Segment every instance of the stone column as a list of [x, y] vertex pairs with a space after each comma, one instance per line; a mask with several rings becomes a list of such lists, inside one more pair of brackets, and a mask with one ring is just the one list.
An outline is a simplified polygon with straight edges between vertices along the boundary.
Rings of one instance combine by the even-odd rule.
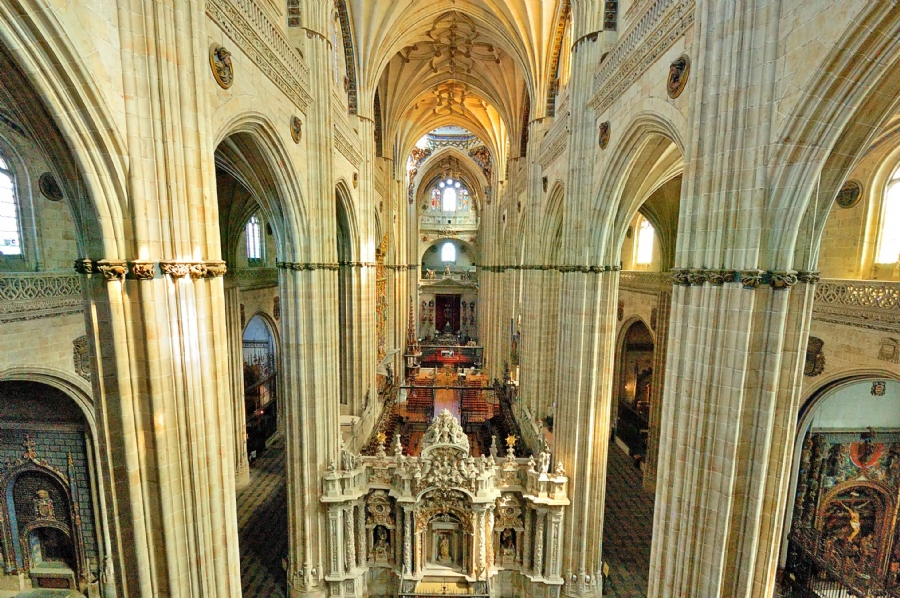
[[353, 571], [356, 565], [356, 547], [354, 510], [353, 505], [342, 509], [343, 523], [344, 572], [348, 574]]
[[671, 302], [671, 292], [665, 291], [657, 295], [656, 320], [654, 329], [655, 337], [655, 343], [653, 359], [653, 375], [650, 393], [650, 409], [646, 458], [643, 485], [644, 489], [650, 492], [655, 492], [656, 485], [657, 467], [659, 456], [659, 440], [663, 390], [665, 385], [665, 375], [667, 360], [668, 336]]
[[563, 512], [561, 508], [552, 509], [547, 512], [547, 552], [545, 568], [545, 577], [551, 581], [561, 581], [559, 556], [560, 551], [563, 516]]
[[616, 298], [618, 294], [618, 263], [612, 263], [614, 251], [600, 245], [601, 236], [591, 227], [599, 221], [585, 218], [584, 205], [596, 205], [594, 174], [595, 163], [602, 158], [597, 142], [597, 116], [587, 106], [593, 95], [593, 74], [609, 41], [603, 34], [603, 9], [601, 1], [579, 0], [572, 4], [574, 29], [573, 34], [572, 75], [570, 82], [570, 134], [568, 156], [578, 159], [570, 160], [563, 209], [564, 246], [560, 249], [559, 302], [559, 332], [557, 349], [555, 397], [557, 404], [554, 426], [554, 461], [562, 461], [571, 481], [569, 489], [570, 506], [564, 524], [561, 566], [566, 584], [563, 588], [564, 596], [599, 597], [602, 593], [601, 585], [584, 583], [589, 578], [596, 581], [601, 567], [606, 465], [610, 419], [609, 406], [614, 356]]
[[341, 534], [342, 536], [341, 521], [342, 513], [340, 508], [333, 507], [328, 510], [327, 530], [328, 536], [328, 554], [330, 555], [329, 570], [328, 574], [334, 576], [338, 576], [342, 574], [342, 567]]
[[403, 546], [403, 573], [407, 576], [413, 575], [413, 537], [414, 531], [413, 512], [411, 508], [404, 507], [404, 523]]
[[357, 564], [360, 569], [365, 568], [367, 564], [368, 549], [365, 522], [365, 501], [363, 500], [356, 508], [357, 536]]
[[534, 556], [533, 567], [533, 576], [540, 577], [544, 577], [543, 571], [544, 559], [544, 537], [545, 515], [545, 510], [540, 508], [535, 511], [536, 518], [535, 525]]
[[532, 554], [532, 531], [533, 509], [526, 505], [524, 512], [524, 531], [523, 554], [522, 566], [524, 571], [530, 571], [533, 563]]
[[244, 396], [242, 324], [240, 318], [240, 312], [241, 292], [235, 281], [226, 276], [225, 287], [225, 308], [226, 330], [228, 334], [229, 379], [234, 416], [235, 483], [238, 488], [243, 487], [250, 483], [249, 464], [247, 453], [246, 415]]
[[759, 269], [742, 273], [743, 282], [676, 287], [673, 292], [669, 362], [662, 405], [662, 427], [649, 594], [657, 596], [726, 596], [769, 595], [773, 594], [790, 471], [794, 432], [799, 408], [802, 371], [814, 292], [812, 283], [778, 288], [760, 282]]

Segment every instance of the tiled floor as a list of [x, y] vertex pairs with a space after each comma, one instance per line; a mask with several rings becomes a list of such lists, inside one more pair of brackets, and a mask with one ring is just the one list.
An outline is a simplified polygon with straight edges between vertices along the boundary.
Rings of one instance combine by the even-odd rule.
[[244, 598], [277, 597], [286, 597], [286, 575], [282, 567], [282, 559], [287, 557], [288, 540], [285, 465], [285, 455], [283, 439], [278, 439], [251, 468], [251, 482], [237, 493], [237, 507], [241, 561], [241, 575]]
[[605, 595], [620, 598], [634, 598], [647, 596], [651, 539], [652, 535], [654, 495], [642, 489], [642, 472], [634, 466], [631, 459], [616, 444], [611, 444], [609, 450], [603, 540], [603, 556], [610, 569], [610, 575], [605, 588]]

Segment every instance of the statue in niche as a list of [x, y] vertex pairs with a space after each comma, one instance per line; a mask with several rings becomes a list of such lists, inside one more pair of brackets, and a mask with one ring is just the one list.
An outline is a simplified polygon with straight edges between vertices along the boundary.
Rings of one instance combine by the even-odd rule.
[[386, 528], [381, 525], [377, 525], [374, 532], [375, 538], [374, 547], [374, 554], [376, 563], [388, 563], [391, 552], [389, 536]]
[[502, 531], [500, 536], [501, 556], [506, 557], [514, 557], [516, 553], [515, 535], [512, 529], [507, 528]]
[[438, 543], [438, 562], [442, 564], [452, 564], [452, 558], [450, 552], [450, 542], [447, 534], [442, 534]]

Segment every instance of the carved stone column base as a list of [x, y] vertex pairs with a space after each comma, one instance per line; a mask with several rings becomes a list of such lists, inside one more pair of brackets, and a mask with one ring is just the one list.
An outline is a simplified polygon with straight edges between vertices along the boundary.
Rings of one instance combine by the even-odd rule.
[[246, 459], [238, 461], [235, 474], [235, 485], [237, 489], [241, 489], [249, 485], [250, 481], [249, 465]]

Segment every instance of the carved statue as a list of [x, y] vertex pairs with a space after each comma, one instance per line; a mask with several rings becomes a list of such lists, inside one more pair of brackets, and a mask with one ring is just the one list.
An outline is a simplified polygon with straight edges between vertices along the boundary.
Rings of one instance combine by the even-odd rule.
[[448, 538], [446, 534], [444, 534], [439, 541], [439, 552], [438, 561], [442, 563], [451, 563], [450, 547], [450, 543]]
[[548, 474], [550, 465], [550, 453], [546, 451], [542, 451], [539, 456], [540, 466], [540, 473], [544, 474]]
[[[841, 502], [837, 503], [848, 512], [850, 518], [849, 525], [851, 529], [851, 534], [847, 538], [847, 543], [851, 542], [859, 535], [861, 528], [860, 514], [858, 510], [848, 506]], [[861, 508], [867, 505], [869, 501], [868, 501], [858, 506]]]
[[511, 529], [507, 528], [502, 531], [500, 536], [501, 552], [501, 556], [514, 556], [516, 551], [515, 542], [515, 535]]
[[219, 85], [223, 88], [228, 89], [233, 83], [233, 75], [234, 77], [231, 55], [230, 51], [220, 45], [211, 49], [210, 56], [210, 64], [212, 68], [214, 77]]
[[565, 475], [565, 472], [564, 467], [561, 461], [558, 461], [556, 468], [555, 473], [558, 477], [561, 477]]
[[436, 274], [435, 270], [431, 269], [426, 269], [426, 272], [424, 278], [428, 280], [432, 280], [436, 279]]
[[389, 539], [387, 529], [383, 526], [378, 525], [375, 529], [375, 533], [374, 554], [376, 562], [387, 562], [391, 553]]
[[537, 473], [536, 469], [536, 462], [533, 456], [530, 456], [528, 462], [529, 469], [528, 470], [529, 473]]

